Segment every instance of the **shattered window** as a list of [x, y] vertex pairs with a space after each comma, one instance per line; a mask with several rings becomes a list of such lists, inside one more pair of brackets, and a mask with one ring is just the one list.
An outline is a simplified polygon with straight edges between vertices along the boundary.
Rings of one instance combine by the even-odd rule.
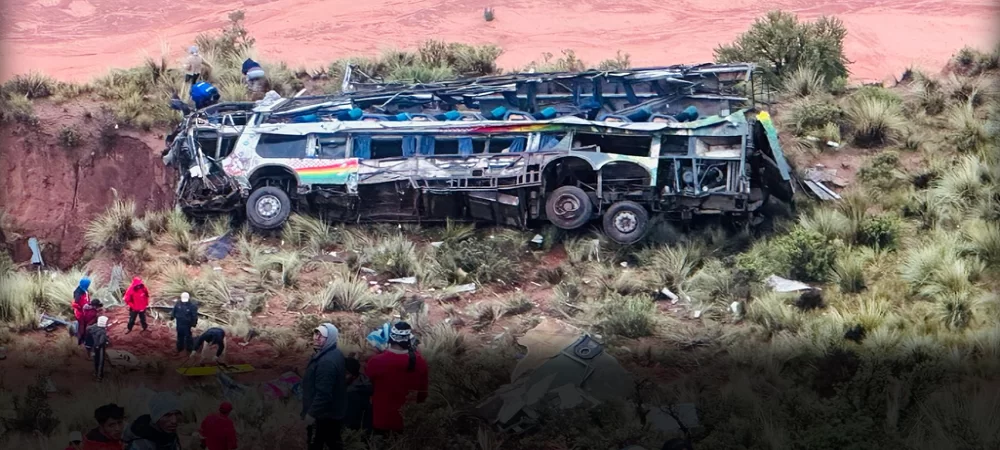
[[667, 135], [661, 136], [661, 148], [660, 153], [661, 155], [670, 154], [687, 154], [688, 152], [689, 138], [685, 136]]
[[346, 157], [347, 141], [347, 137], [321, 136], [317, 140], [317, 157], [324, 159], [340, 159]]
[[256, 147], [257, 154], [265, 158], [306, 158], [307, 142], [306, 136], [298, 135], [261, 134]]
[[511, 135], [509, 136], [491, 136], [489, 140], [489, 153], [501, 153], [506, 151], [508, 153], [524, 152], [527, 139], [526, 136], [521, 136]]
[[[540, 137], [539, 146], [539, 151], [555, 150], [559, 145], [569, 134], [564, 132], [562, 133], [542, 133]], [[567, 142], [565, 147], [569, 147], [569, 142]]]
[[575, 139], [580, 142], [580, 146], [598, 145], [602, 153], [610, 153], [635, 156], [650, 156], [652, 140], [651, 135], [637, 136], [583, 133], [577, 133]]
[[372, 137], [371, 148], [372, 159], [403, 157], [403, 141], [402, 137]]

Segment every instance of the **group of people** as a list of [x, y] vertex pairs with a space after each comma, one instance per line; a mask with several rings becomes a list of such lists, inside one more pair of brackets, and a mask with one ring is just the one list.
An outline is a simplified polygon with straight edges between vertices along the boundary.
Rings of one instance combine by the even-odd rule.
[[[107, 349], [111, 344], [107, 331], [110, 319], [103, 314], [103, 301], [90, 297], [89, 288], [92, 280], [83, 276], [74, 292], [72, 306], [76, 320], [75, 333], [78, 345], [85, 345], [88, 359], [92, 359], [94, 364], [94, 378], [99, 381], [103, 380]], [[193, 329], [198, 324], [198, 305], [190, 300], [190, 295], [186, 292], [181, 294], [180, 301], [175, 304], [171, 312], [171, 320], [175, 321], [177, 334], [176, 349], [178, 353], [185, 352], [191, 357], [201, 350], [203, 359], [205, 350], [212, 346], [216, 347], [215, 362], [220, 362], [225, 348], [225, 331], [218, 327], [209, 328], [195, 339]], [[150, 292], [140, 277], [135, 277], [124, 293], [123, 300], [130, 312], [125, 335], [132, 332], [138, 320], [143, 332], [148, 331], [146, 313], [150, 303]]]
[[[390, 435], [403, 430], [403, 419], [400, 411], [414, 393], [417, 403], [424, 402], [428, 394], [428, 365], [417, 349], [411, 326], [403, 321], [392, 324], [388, 338], [388, 347], [369, 359], [363, 374], [360, 361], [352, 355], [345, 355], [338, 346], [339, 331], [332, 323], [324, 323], [313, 330], [313, 354], [308, 361], [302, 381], [303, 408], [300, 415], [307, 422], [307, 438], [310, 450], [343, 448], [341, 433], [343, 428], [360, 429], [379, 435]], [[78, 343], [86, 346], [89, 358], [94, 360], [95, 379], [102, 380], [107, 347], [111, 345], [107, 332], [108, 317], [102, 314], [103, 304], [97, 299], [91, 299], [89, 294], [90, 278], [83, 277], [74, 293], [73, 308], [78, 321]], [[216, 348], [215, 361], [220, 363], [225, 349], [226, 333], [222, 328], [211, 327], [194, 339], [192, 331], [198, 325], [198, 305], [186, 291], [173, 306], [170, 317], [176, 324], [176, 350], [194, 356], [199, 350], [203, 354], [211, 345]], [[143, 331], [148, 331], [146, 312], [149, 307], [150, 292], [141, 278], [136, 277], [124, 294], [124, 301], [130, 311], [126, 334], [131, 333], [138, 319]], [[157, 436], [176, 428], [176, 417], [170, 416], [174, 412], [161, 403], [150, 404], [151, 415], [140, 417], [132, 426], [133, 434], [147, 432]], [[98, 414], [99, 427], [89, 434], [94, 434], [93, 442], [99, 442], [97, 431], [114, 433], [118, 410]], [[145, 450], [143, 444], [125, 450]], [[228, 408], [224, 404], [222, 413], [228, 417]]]
[[[191, 46], [188, 51], [188, 57], [184, 60], [185, 83], [190, 85], [190, 96], [197, 110], [211, 105], [219, 101], [220, 95], [218, 90], [209, 82], [200, 80], [205, 62], [200, 54], [197, 46]], [[242, 64], [242, 71], [249, 90], [254, 93], [258, 93], [263, 90], [266, 79], [266, 73], [261, 65], [248, 57]], [[187, 115], [186, 105], [175, 95], [170, 106], [183, 111]]]
[[[98, 407], [93, 414], [98, 425], [84, 435], [78, 431], [72, 432], [69, 437], [69, 444], [66, 450], [181, 450], [180, 439], [177, 433], [178, 427], [183, 417], [182, 408], [176, 397], [168, 393], [159, 393], [149, 401], [149, 413], [139, 416], [130, 424], [126, 425], [124, 408], [113, 403]], [[217, 412], [204, 418], [200, 425], [199, 430], [201, 448], [208, 450], [237, 450], [237, 438], [235, 425], [230, 416], [233, 408], [230, 402], [222, 402]]]
[[339, 330], [331, 323], [323, 323], [313, 331], [313, 344], [315, 352], [309, 361], [302, 383], [303, 402], [302, 417], [307, 421], [308, 450], [343, 449], [342, 428], [367, 430], [375, 435], [388, 436], [403, 430], [404, 422], [400, 411], [414, 393], [417, 404], [425, 401], [428, 395], [429, 373], [426, 361], [417, 350], [410, 324], [398, 321], [391, 328], [388, 348], [369, 359], [363, 374], [358, 360], [352, 356], [345, 356], [337, 345]]

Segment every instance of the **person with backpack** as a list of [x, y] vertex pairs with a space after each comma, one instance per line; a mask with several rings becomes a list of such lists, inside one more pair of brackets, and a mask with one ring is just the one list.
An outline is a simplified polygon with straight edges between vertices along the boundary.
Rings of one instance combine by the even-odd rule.
[[180, 301], [175, 304], [171, 312], [171, 319], [175, 321], [177, 334], [176, 349], [178, 353], [185, 352], [190, 353], [194, 348], [193, 342], [192, 329], [197, 326], [198, 318], [198, 306], [196, 302], [191, 301], [189, 293], [183, 292], [180, 297]]
[[345, 359], [346, 378], [347, 410], [343, 425], [349, 429], [358, 430], [371, 430], [371, 396], [373, 391], [371, 383], [367, 376], [361, 372], [361, 365], [359, 360], [352, 355]]
[[301, 415], [307, 422], [307, 450], [343, 450], [342, 425], [347, 409], [346, 392], [345, 357], [337, 345], [339, 330], [332, 323], [324, 323], [314, 329], [313, 336], [314, 355], [309, 359], [301, 385], [303, 404]]
[[262, 83], [266, 80], [266, 74], [261, 65], [248, 57], [243, 63], [242, 68], [242, 72], [246, 78], [246, 82], [248, 87], [251, 92], [256, 93], [260, 91], [262, 87]]
[[139, 318], [143, 332], [148, 330], [146, 319], [146, 310], [149, 305], [149, 292], [143, 281], [140, 277], [134, 277], [132, 283], [126, 291], [124, 295], [124, 301], [129, 309], [129, 316], [126, 334], [131, 333], [137, 317]]
[[376, 434], [385, 435], [403, 431], [404, 423], [400, 410], [407, 401], [411, 392], [416, 392], [416, 402], [421, 403], [426, 400], [428, 393], [428, 367], [426, 361], [415, 348], [411, 326], [405, 322], [398, 322], [392, 326], [389, 336], [389, 348], [373, 357], [367, 362], [366, 371], [373, 387], [372, 402], [372, 426]]
[[98, 382], [103, 381], [104, 368], [106, 357], [106, 348], [111, 344], [106, 331], [108, 321], [108, 317], [104, 316], [97, 317], [96, 323], [88, 328], [89, 339], [91, 342], [94, 365], [94, 375]]
[[89, 331], [90, 327], [97, 323], [98, 319], [101, 315], [103, 306], [102, 302], [98, 299], [92, 299], [90, 303], [84, 306], [78, 325], [78, 345], [84, 345], [87, 351], [88, 359], [93, 356], [93, 338]]

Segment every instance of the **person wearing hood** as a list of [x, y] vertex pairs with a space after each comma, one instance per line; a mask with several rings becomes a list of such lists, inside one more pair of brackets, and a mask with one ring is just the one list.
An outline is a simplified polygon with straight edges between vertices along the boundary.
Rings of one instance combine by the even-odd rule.
[[344, 426], [354, 430], [371, 430], [371, 404], [372, 386], [367, 376], [361, 372], [361, 362], [352, 355], [345, 359], [347, 407]]
[[343, 448], [341, 433], [342, 422], [346, 413], [346, 390], [345, 357], [337, 345], [339, 330], [331, 323], [323, 323], [313, 331], [314, 354], [308, 362], [302, 382], [303, 409], [301, 415], [307, 422], [308, 450], [321, 450], [325, 448], [339, 450]]
[[266, 73], [260, 64], [249, 58], [243, 62], [242, 68], [242, 72], [246, 77], [247, 84], [251, 92], [259, 92], [261, 89], [261, 84], [266, 78]]
[[146, 318], [146, 311], [149, 305], [149, 299], [150, 295], [148, 289], [145, 285], [140, 277], [134, 277], [132, 283], [126, 291], [124, 295], [124, 301], [129, 309], [129, 316], [126, 334], [131, 333], [138, 316], [143, 332], [148, 330]]
[[79, 282], [78, 287], [74, 290], [72, 306], [74, 313], [75, 319], [79, 322], [85, 306], [90, 303], [90, 300], [88, 291], [91, 281], [88, 277], [83, 277]]
[[199, 54], [199, 50], [197, 46], [191, 46], [188, 50], [189, 55], [185, 61], [185, 83], [196, 84], [202, 71], [204, 60]]
[[417, 392], [417, 402], [421, 403], [426, 400], [428, 393], [428, 367], [425, 359], [416, 350], [410, 325], [405, 322], [398, 322], [392, 326], [389, 337], [389, 348], [371, 358], [367, 363], [366, 370], [374, 390], [372, 397], [373, 429], [380, 434], [389, 434], [403, 430], [404, 424], [400, 410], [407, 400], [411, 392]]
[[106, 357], [106, 349], [110, 344], [106, 329], [108, 322], [108, 317], [101, 316], [97, 319], [96, 323], [88, 328], [92, 347], [94, 366], [94, 375], [98, 382], [103, 381], [104, 368]]
[[206, 417], [202, 422], [199, 429], [199, 434], [201, 438], [202, 447], [208, 450], [237, 450], [237, 436], [235, 426], [233, 420], [229, 417], [233, 408], [231, 403], [224, 401], [220, 406], [217, 414], [212, 414]]
[[217, 348], [214, 362], [219, 363], [225, 349], [225, 332], [222, 328], [216, 327], [208, 329], [195, 340], [193, 349], [190, 355], [194, 356], [195, 353], [200, 352], [199, 357], [199, 362], [204, 359], [204, 353], [207, 349], [209, 345], [213, 345]]
[[99, 425], [85, 435], [82, 450], [122, 450], [123, 445], [121, 440], [124, 426], [125, 412], [124, 408], [112, 403], [97, 407], [94, 413], [94, 417]]
[[149, 402], [149, 413], [136, 418], [123, 434], [122, 439], [125, 445], [124, 450], [182, 450], [177, 432], [180, 421], [183, 416], [180, 403], [173, 394], [163, 392], [155, 395]]
[[190, 353], [194, 348], [193, 342], [192, 329], [197, 325], [198, 317], [198, 306], [196, 302], [190, 300], [190, 295], [186, 292], [182, 292], [179, 302], [175, 303], [171, 313], [171, 319], [175, 321], [177, 333], [176, 349], [178, 353], [182, 352], [186, 352]]

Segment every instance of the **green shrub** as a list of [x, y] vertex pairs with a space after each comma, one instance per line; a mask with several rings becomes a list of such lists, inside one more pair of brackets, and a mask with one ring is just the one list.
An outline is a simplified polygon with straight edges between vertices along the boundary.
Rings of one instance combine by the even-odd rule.
[[857, 101], [868, 98], [895, 104], [901, 104], [903, 100], [899, 95], [892, 91], [881, 86], [869, 85], [863, 85], [853, 92], [850, 97], [852, 101]]
[[498, 233], [491, 236], [474, 237], [458, 242], [446, 242], [435, 250], [434, 257], [449, 282], [461, 283], [473, 280], [483, 284], [498, 281], [505, 283], [515, 283], [521, 280], [524, 274], [518, 262], [525, 257], [525, 241], [519, 236], [508, 236]]
[[824, 128], [830, 123], [839, 124], [844, 120], [845, 114], [843, 109], [830, 98], [825, 96], [815, 96], [800, 99], [792, 103], [787, 110], [787, 118], [782, 121], [786, 126], [790, 126], [795, 133], [800, 135]]
[[32, 101], [24, 94], [19, 94], [11, 92], [0, 92], [0, 121], [5, 123], [14, 122], [18, 122], [30, 124], [37, 124], [38, 120], [34, 112]]
[[723, 44], [715, 49], [715, 60], [720, 63], [737, 62], [752, 62], [758, 64], [764, 74], [764, 81], [773, 86], [778, 86], [785, 75], [801, 67], [807, 67], [813, 69], [828, 83], [838, 78], [848, 76], [847, 62], [843, 48], [843, 41], [848, 31], [838, 18], [822, 17], [813, 22], [800, 22], [794, 14], [782, 11], [770, 11], [764, 16], [757, 19], [747, 32], [743, 33], [731, 44]]
[[949, 142], [953, 144], [958, 151], [966, 153], [973, 153], [986, 148], [994, 141], [988, 130], [986, 121], [979, 119], [976, 115], [974, 107], [968, 103], [951, 108], [948, 115], [950, 130], [948, 136]]
[[58, 140], [61, 146], [68, 149], [70, 148], [74, 148], [80, 145], [81, 141], [80, 133], [74, 128], [68, 126], [64, 126], [59, 130]]
[[597, 68], [600, 70], [610, 71], [619, 70], [627, 70], [631, 68], [630, 53], [624, 53], [620, 50], [618, 50], [615, 58], [606, 59], [600, 62]]
[[904, 180], [904, 175], [899, 169], [899, 154], [894, 151], [882, 151], [874, 156], [867, 158], [857, 173], [857, 178], [861, 181], [870, 185], [886, 191], [892, 190], [894, 188]]
[[54, 93], [58, 84], [55, 80], [40, 72], [32, 72], [15, 76], [4, 84], [0, 89], [3, 92], [25, 97], [29, 100], [48, 97]]
[[651, 298], [639, 295], [622, 296], [614, 293], [602, 300], [604, 305], [601, 311], [602, 318], [601, 327], [606, 333], [633, 339], [652, 335], [656, 308]]
[[859, 243], [877, 249], [896, 249], [902, 239], [902, 227], [900, 219], [894, 215], [886, 214], [868, 217], [863, 223], [860, 230], [858, 238]]
[[737, 267], [747, 272], [752, 278], [761, 279], [773, 273], [777, 275], [808, 282], [826, 281], [834, 265], [838, 251], [837, 241], [829, 239], [819, 231], [800, 226], [793, 228], [790, 232], [768, 241], [759, 242], [749, 251], [736, 257]]
[[851, 100], [847, 114], [854, 132], [853, 141], [855, 145], [866, 148], [889, 145], [896, 142], [901, 136], [905, 128], [906, 120], [899, 103], [889, 100], [872, 96], [863, 96]]
[[824, 81], [820, 74], [814, 69], [810, 67], [798, 67], [796, 70], [786, 75], [783, 80], [782, 91], [787, 95], [794, 97], [807, 97], [817, 94], [825, 93]]
[[849, 293], [858, 293], [867, 288], [867, 283], [865, 277], [865, 273], [867, 258], [858, 252], [850, 251], [846, 251], [837, 258], [833, 272], [833, 281], [838, 284], [842, 292]]
[[91, 247], [100, 250], [106, 250], [112, 253], [120, 253], [130, 241], [140, 236], [141, 221], [137, 219], [135, 201], [115, 199], [111, 206], [103, 213], [89, 223], [85, 234], [85, 238]]

